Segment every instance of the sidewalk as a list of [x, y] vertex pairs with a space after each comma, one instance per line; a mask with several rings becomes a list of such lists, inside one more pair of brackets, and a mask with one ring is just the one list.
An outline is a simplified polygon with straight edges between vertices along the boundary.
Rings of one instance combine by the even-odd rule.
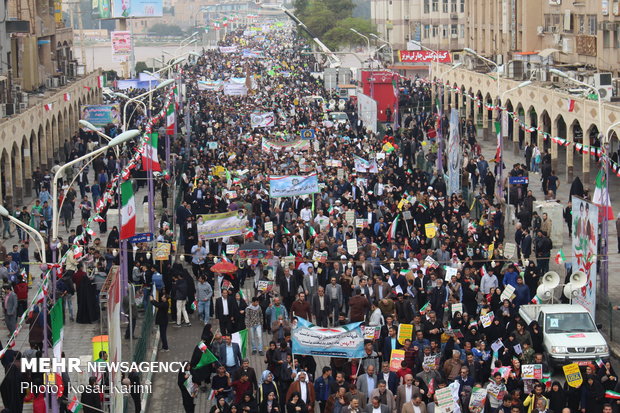
[[[93, 360], [93, 348], [91, 340], [94, 336], [107, 335], [108, 328], [106, 319], [107, 314], [103, 307], [99, 322], [92, 324], [79, 324], [69, 320], [69, 314], [65, 316], [63, 350], [68, 357], [76, 357], [80, 358], [83, 366], [88, 362]], [[21, 332], [17, 337], [14, 349], [18, 351], [24, 351], [29, 348], [28, 335], [28, 325], [24, 325]], [[31, 265], [30, 270], [33, 280], [33, 284], [29, 291], [29, 300], [32, 299], [40, 284], [40, 277], [41, 271], [38, 265]], [[87, 373], [69, 373], [73, 385], [87, 384], [89, 376]], [[133, 359], [130, 349], [130, 341], [123, 338], [122, 343], [122, 361], [129, 361]], [[144, 313], [140, 311], [135, 329], [134, 350], [142, 331], [142, 322], [144, 318]], [[114, 225], [118, 226], [118, 223], [109, 223], [107, 234], [98, 234], [98, 226], [95, 226], [95, 230], [103, 245], [105, 246], [109, 232]], [[20, 244], [15, 230], [13, 227], [13, 237], [4, 241], [4, 245], [10, 250], [12, 245]], [[0, 325], [0, 336], [5, 344], [9, 334], [3, 321]], [[148, 219], [143, 214], [143, 208], [137, 208], [138, 225], [144, 221], [148, 227]], [[63, 225], [59, 225], [59, 235], [66, 241], [69, 235]], [[37, 248], [31, 238], [29, 253], [30, 260], [34, 261], [34, 252]], [[136, 193], [136, 199], [141, 199], [148, 193], [144, 187]], [[72, 224], [73, 229], [80, 223], [78, 210]], [[72, 300], [75, 314], [77, 314], [77, 297], [73, 295]], [[25, 202], [29, 208], [33, 205], [36, 198], [32, 197]], [[32, 404], [24, 404], [24, 412], [32, 412]], [[128, 324], [125, 320], [121, 325], [121, 333], [123, 335]], [[128, 397], [128, 412], [133, 412], [133, 404]], [[146, 350], [146, 359], [150, 358], [151, 347], [149, 345]], [[4, 368], [0, 373], [0, 383], [4, 376]], [[158, 199], [156, 206], [162, 201]], [[138, 232], [143, 228], [137, 227]]]
[[[616, 229], [615, 221], [610, 221], [608, 230], [609, 234], [609, 244], [608, 248], [609, 254], [608, 301], [615, 305], [620, 302], [620, 279], [613, 275], [620, 273], [620, 254], [618, 254], [618, 235]], [[615, 357], [620, 358], [620, 344], [610, 340], [610, 332], [613, 328], [615, 338], [620, 336], [620, 314], [611, 313], [607, 304], [600, 299], [600, 293], [596, 293], [599, 299], [597, 303], [596, 322], [603, 325], [602, 331], [606, 337], [611, 351]], [[591, 195], [594, 190], [594, 181], [597, 173], [598, 163], [591, 157], [590, 171], [591, 182], [587, 182], [583, 180], [581, 165], [581, 154], [576, 153], [573, 177], [580, 177], [585, 188], [589, 189]], [[557, 197], [561, 204], [565, 207], [568, 201], [572, 181], [568, 184], [565, 165], [560, 165], [556, 171], [560, 184], [557, 193]], [[505, 177], [514, 163], [525, 163], [524, 151], [519, 151], [519, 155], [514, 154], [512, 143], [506, 139], [504, 143], [504, 162], [507, 168], [504, 172]], [[613, 210], [616, 218], [620, 213], [620, 178], [610, 171], [610, 186], [609, 191]], [[532, 190], [534, 197], [538, 200], [544, 200], [540, 174], [530, 174], [530, 182], [528, 189]], [[571, 253], [571, 240], [568, 234], [565, 221], [552, 223], [562, 225], [564, 236], [563, 246], [555, 245], [552, 252], [552, 258], [560, 246], [568, 257]], [[487, 160], [494, 158], [496, 149], [495, 139], [478, 140], [482, 147], [482, 153]], [[556, 264], [553, 258], [550, 263], [550, 270], [557, 272], [563, 281], [565, 273], [564, 266]], [[505, 239], [514, 242], [514, 231], [506, 233]]]

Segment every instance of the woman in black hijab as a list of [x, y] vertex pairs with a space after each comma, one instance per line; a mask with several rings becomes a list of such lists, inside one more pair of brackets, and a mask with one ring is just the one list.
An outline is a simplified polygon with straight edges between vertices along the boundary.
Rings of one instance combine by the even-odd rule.
[[529, 325], [529, 329], [532, 342], [532, 346], [535, 353], [543, 353], [543, 335], [542, 330], [539, 325], [537, 321], [533, 320]]
[[562, 387], [559, 381], [554, 381], [549, 392], [545, 395], [549, 400], [549, 404], [548, 408], [554, 412], [562, 412], [563, 408], [567, 407], [567, 400], [565, 392]]
[[[592, 374], [587, 376], [586, 380], [583, 385], [584, 390], [585, 394], [585, 405], [581, 408], [585, 407], [585, 411], [588, 413], [601, 413], [603, 404], [605, 401], [605, 389], [601, 383], [595, 375]], [[583, 395], [581, 400], [584, 400]]]
[[113, 227], [108, 236], [106, 246], [108, 249], [115, 248], [119, 248], [119, 243], [120, 235], [117, 226], [113, 226]]

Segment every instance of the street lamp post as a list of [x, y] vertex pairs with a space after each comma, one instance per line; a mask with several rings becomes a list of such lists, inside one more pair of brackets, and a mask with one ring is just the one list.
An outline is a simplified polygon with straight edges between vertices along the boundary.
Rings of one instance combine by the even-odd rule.
[[368, 36], [364, 35], [355, 29], [354, 28], [350, 28], [350, 30], [359, 36], [364, 38], [366, 40], [367, 44], [367, 50], [369, 62], [369, 66], [370, 65], [372, 60], [371, 51], [370, 40]]
[[[17, 226], [28, 232], [36, 237], [40, 244], [38, 247], [40, 251], [41, 262], [45, 264], [47, 263], [46, 256], [46, 243], [41, 233], [10, 214], [7, 209], [0, 205], [0, 216], [7, 218]], [[43, 309], [40, 313], [43, 317], [43, 329], [46, 333], [48, 331], [47, 302], [47, 294], [44, 294], [43, 299]], [[44, 354], [47, 356], [49, 349], [48, 344], [48, 340], [44, 340], [43, 347]], [[50, 401], [46, 394], [45, 401], [46, 411], [49, 411], [49, 403]], [[51, 277], [51, 281], [47, 282], [55, 283], [53, 277]], [[54, 404], [54, 400], [52, 397], [52, 404]], [[56, 200], [54, 200], [55, 205]]]
[[[461, 66], [463, 64], [460, 62], [450, 68], [440, 76], [438, 71], [439, 61], [438, 62], [439, 55], [438, 51], [434, 50], [423, 45], [417, 41], [412, 41], [413, 43], [421, 48], [434, 54], [435, 70], [436, 76], [441, 80], [439, 94], [440, 102], [438, 110], [439, 122], [439, 127], [437, 128], [438, 144], [438, 153], [436, 165], [439, 174], [443, 174], [443, 148], [444, 144], [442, 124], [441, 124], [443, 116], [444, 96], [444, 77], [450, 72]], [[432, 81], [430, 74], [431, 72], [429, 64], [429, 81]]]
[[134, 138], [140, 134], [140, 130], [131, 130], [122, 133], [113, 139], [105, 146], [67, 163], [61, 166], [55, 174], [53, 180], [52, 190], [53, 210], [52, 233], [52, 242], [56, 242], [58, 238], [58, 228], [59, 220], [58, 211], [60, 206], [58, 202], [58, 180], [63, 173], [64, 175], [64, 170], [87, 159], [96, 157], [107, 150]]
[[[518, 85], [517, 86], [505, 91], [501, 94], [501, 98], [500, 100], [503, 104], [505, 96], [521, 88], [529, 86], [532, 82], [528, 80], [523, 82]], [[510, 181], [508, 178], [507, 187], [508, 188], [507, 195], [507, 208], [510, 208]], [[509, 216], [511, 215], [507, 212], [505, 216]], [[509, 221], [507, 220], [504, 222], [508, 223]]]
[[[140, 95], [133, 97], [133, 98], [123, 94], [116, 93], [116, 95], [123, 98], [127, 100], [123, 107], [123, 130], [127, 130], [127, 122], [126, 111], [127, 107], [130, 102], [135, 102], [141, 104], [145, 107], [145, 113], [148, 117], [149, 111], [152, 105], [152, 95], [154, 92], [171, 84], [174, 83], [174, 79], [166, 79], [160, 83], [153, 89]], [[145, 103], [140, 99], [148, 95], [149, 97], [149, 106], [147, 110]]]
[[382, 42], [387, 45], [390, 49], [391, 64], [393, 65], [394, 63], [394, 52], [392, 44], [386, 40], [385, 40], [381, 38], [375, 34], [374, 33], [370, 33], [369, 35], [379, 41]]
[[[601, 289], [605, 297], [608, 293], [608, 272], [609, 260], [608, 256], [609, 250], [608, 243], [609, 239], [607, 210], [604, 213], [603, 221], [602, 236], [604, 241], [602, 244], [602, 254], [603, 258], [602, 263], [601, 279], [602, 283]], [[620, 126], [620, 122], [617, 122], [609, 126], [603, 138], [605, 142], [601, 142], [605, 152], [601, 159], [604, 164], [600, 166], [604, 169], [605, 179], [605, 183], [603, 195], [603, 202], [607, 203], [608, 199], [610, 203], [609, 190], [609, 158], [605, 158], [605, 156], [609, 157], [610, 149], [610, 134], [614, 127]]]
[[[495, 67], [497, 76], [496, 80], [497, 94], [496, 92], [497, 106], [497, 120], [501, 122], [500, 98], [500, 77], [499, 68], [498, 64], [491, 60], [484, 57], [474, 50], [469, 48], [464, 48], [464, 51], [489, 64]], [[499, 140], [499, 153], [498, 174], [497, 185], [498, 199], [501, 203], [503, 199], [503, 187], [502, 183], [503, 179], [503, 138], [500, 133]]]

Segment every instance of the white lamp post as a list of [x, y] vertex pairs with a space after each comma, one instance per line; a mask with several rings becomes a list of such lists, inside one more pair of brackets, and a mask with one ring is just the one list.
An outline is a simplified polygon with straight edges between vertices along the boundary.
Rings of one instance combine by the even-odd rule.
[[107, 150], [134, 138], [140, 134], [140, 130], [131, 130], [122, 133], [116, 137], [109, 141], [107, 145], [85, 155], [69, 162], [61, 166], [55, 174], [53, 179], [52, 190], [53, 211], [52, 232], [52, 241], [56, 242], [58, 235], [58, 230], [59, 220], [58, 211], [60, 207], [58, 204], [58, 179], [63, 174], [66, 169], [87, 159], [96, 157]]

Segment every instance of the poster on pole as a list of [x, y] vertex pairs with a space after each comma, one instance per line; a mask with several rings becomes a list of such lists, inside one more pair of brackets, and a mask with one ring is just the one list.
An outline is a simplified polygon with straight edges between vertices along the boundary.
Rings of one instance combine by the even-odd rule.
[[112, 57], [114, 62], [127, 62], [131, 56], [132, 44], [131, 31], [112, 31], [111, 35]]
[[294, 354], [330, 357], [353, 358], [364, 358], [364, 333], [359, 322], [348, 324], [343, 326], [328, 328], [317, 326], [298, 316], [293, 323], [292, 336], [292, 351]]
[[579, 294], [573, 299], [573, 303], [580, 304], [589, 311], [593, 319], [595, 319], [597, 271], [597, 255], [599, 215], [597, 206], [578, 197], [572, 196], [572, 237], [571, 241], [572, 257], [572, 272], [581, 271], [585, 273], [587, 281], [584, 287], [579, 290]]
[[447, 194], [451, 195], [458, 192], [460, 189], [460, 166], [461, 162], [460, 147], [460, 141], [459, 130], [460, 126], [458, 109], [452, 108], [450, 115], [449, 131], [450, 135], [448, 142], [447, 152], [448, 170], [448, 177]]

